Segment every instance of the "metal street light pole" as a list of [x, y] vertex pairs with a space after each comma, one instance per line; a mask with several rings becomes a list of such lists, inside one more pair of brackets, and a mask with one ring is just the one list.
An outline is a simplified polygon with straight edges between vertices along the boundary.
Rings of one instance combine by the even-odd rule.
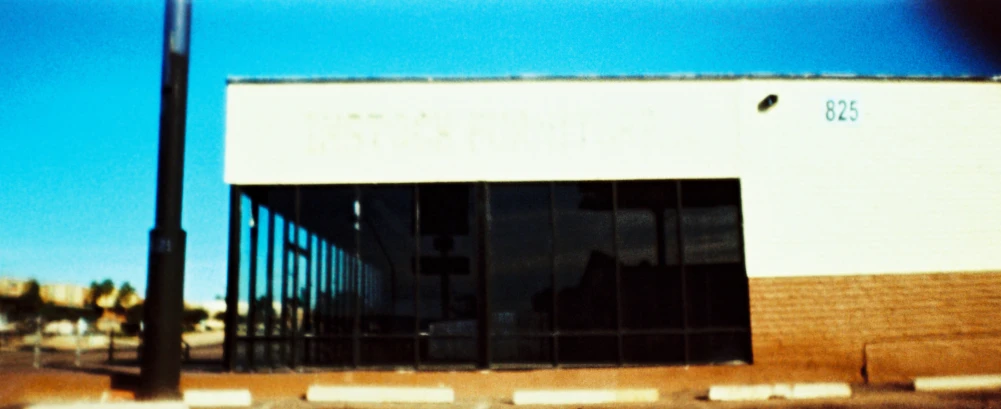
[[146, 300], [144, 310], [144, 321], [147, 325], [143, 334], [139, 394], [142, 399], [175, 399], [180, 397], [181, 317], [183, 306], [183, 288], [186, 233], [181, 227], [182, 193], [188, 73], [188, 59], [191, 13], [190, 0], [166, 0], [166, 7], [162, 75], [157, 188], [155, 226], [150, 232], [150, 242]]

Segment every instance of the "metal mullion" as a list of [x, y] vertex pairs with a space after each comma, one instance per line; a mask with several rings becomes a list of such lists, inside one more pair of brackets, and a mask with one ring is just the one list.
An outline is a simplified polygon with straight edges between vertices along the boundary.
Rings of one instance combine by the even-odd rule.
[[551, 351], [552, 367], [559, 367], [558, 327], [557, 270], [556, 256], [557, 258], [557, 235], [555, 205], [555, 182], [549, 182], [549, 214], [551, 246], [550, 245], [551, 291], [551, 317], [550, 322], [551, 344]]
[[679, 272], [680, 272], [682, 305], [684, 340], [684, 356], [686, 364], [690, 363], [689, 307], [687, 294], [688, 294], [686, 278], [686, 261], [684, 252], [685, 248], [684, 244], [685, 240], [683, 233], [683, 194], [680, 180], [675, 180], [676, 192], [676, 211], [677, 219], [676, 228], [678, 248]]
[[256, 329], [257, 325], [256, 318], [257, 304], [256, 300], [257, 280], [257, 269], [259, 225], [259, 205], [255, 200], [251, 199], [251, 217], [252, 223], [250, 230], [249, 275], [248, 309], [247, 326], [247, 333], [250, 337], [246, 344], [247, 356], [247, 367], [252, 370], [255, 366], [255, 357], [256, 353], [254, 339], [256, 336]]
[[[518, 332], [506, 333], [490, 333], [491, 337], [498, 338], [548, 338], [552, 336], [552, 333], [544, 331], [516, 331]], [[615, 335], [613, 333], [609, 335]]]
[[[320, 236], [316, 235], [315, 260], [314, 299], [314, 314], [313, 331], [314, 335], [321, 335], [324, 321], [323, 286], [324, 275], [323, 271], [325, 259], [325, 244]], [[318, 353], [315, 341], [311, 346], [314, 359], [318, 358]]]
[[[332, 258], [332, 246], [328, 239], [323, 240], [323, 257], [321, 261], [324, 265], [323, 270], [324, 282], [323, 287], [323, 291], [324, 296], [321, 300], [322, 306], [321, 319], [321, 326], [318, 328], [320, 336], [328, 334], [330, 330], [331, 314], [330, 301], [333, 296], [331, 291], [332, 287]], [[317, 345], [317, 357], [318, 363], [322, 363], [325, 358], [329, 357], [329, 354], [324, 354], [322, 345]]]
[[349, 312], [348, 298], [349, 280], [350, 276], [348, 254], [345, 248], [338, 251], [339, 278], [338, 277], [339, 289], [338, 306], [339, 314], [338, 325], [339, 333], [350, 333], [349, 329], [345, 326]]
[[287, 363], [288, 353], [288, 345], [286, 339], [288, 335], [288, 298], [289, 248], [289, 244], [291, 224], [286, 215], [283, 219], [283, 240], [282, 263], [281, 296], [280, 327], [280, 334], [283, 339], [280, 348], [280, 361], [283, 365]]
[[[298, 346], [297, 346], [299, 335], [301, 329], [299, 325], [299, 313], [300, 309], [299, 302], [299, 282], [298, 278], [299, 266], [299, 254], [293, 252], [291, 258], [289, 299], [290, 307], [289, 329], [288, 340], [289, 355], [287, 356], [286, 365], [291, 368], [295, 368], [298, 356]], [[298, 226], [292, 231], [297, 235], [298, 233]]]
[[[273, 208], [268, 208], [268, 231], [266, 263], [266, 280], [267, 284], [266, 291], [266, 299], [268, 303], [265, 318], [265, 335], [269, 337], [273, 336], [274, 328], [274, 272], [275, 228], [275, 214]], [[265, 362], [268, 367], [273, 366], [273, 343], [269, 340], [265, 345]]]
[[[620, 332], [624, 335], [682, 335], [686, 333], [697, 334], [728, 333], [734, 333], [747, 332], [747, 329], [742, 327], [716, 327], [714, 328], [691, 328], [687, 330], [681, 329], [637, 329], [635, 330], [625, 329]], [[559, 336], [591, 337], [600, 336], [615, 336], [620, 331], [610, 330], [594, 330], [592, 331], [568, 331], [560, 332]], [[512, 335], [541, 336], [547, 333], [541, 332], [517, 332]]]
[[359, 334], [359, 338], [372, 339], [408, 339], [412, 338], [412, 335], [407, 333], [369, 333], [363, 332]]
[[619, 243], [620, 239], [618, 225], [618, 199], [617, 182], [611, 182], [612, 205], [613, 249], [615, 266], [614, 270], [615, 278], [616, 320], [616, 328], [617, 350], [618, 364], [622, 365], [624, 361], [623, 339], [622, 332], [623, 328], [622, 309], [621, 280], [621, 271], [620, 264]]
[[[354, 298], [355, 304], [353, 326], [352, 331], [353, 335], [352, 350], [352, 359], [353, 365], [356, 369], [360, 364], [360, 341], [358, 335], [360, 332], [360, 320], [361, 316], [362, 300], [360, 280], [361, 270], [361, 246], [360, 227], [361, 221], [359, 211], [354, 220], [352, 227], [354, 230], [354, 258], [353, 262], [355, 275], [354, 286], [356, 294]], [[361, 191], [358, 185], [353, 185], [355, 202], [360, 208], [361, 198]]]
[[575, 369], [598, 368], [613, 368], [625, 366], [614, 363], [602, 363], [596, 362], [594, 363], [565, 363], [561, 364], [561, 367], [567, 369]]
[[303, 318], [303, 326], [301, 338], [303, 343], [303, 364], [307, 363], [311, 359], [310, 350], [311, 341], [302, 337], [312, 333], [314, 324], [313, 321], [313, 299], [312, 294], [313, 286], [312, 277], [313, 271], [312, 267], [314, 258], [313, 251], [314, 250], [313, 241], [317, 237], [306, 229], [305, 268], [305, 278]]
[[562, 336], [616, 336], [621, 333], [630, 333], [631, 331], [625, 329], [621, 331], [614, 329], [608, 329], [604, 330], [578, 330], [560, 331], [559, 335]]
[[420, 366], [420, 273], [420, 257], [421, 253], [420, 244], [421, 239], [420, 226], [419, 185], [413, 184], [413, 216], [414, 238], [414, 261], [413, 265], [414, 283], [413, 295], [414, 315], [414, 331], [413, 335], [414, 349], [414, 368], [419, 370]]
[[[295, 222], [294, 235], [294, 247], [295, 251], [292, 257], [292, 301], [290, 345], [290, 357], [288, 363], [289, 367], [295, 369], [298, 357], [298, 341], [301, 329], [299, 325], [300, 296], [299, 279], [299, 262], [301, 255], [299, 252], [299, 242], [300, 228], [299, 224]], [[296, 218], [298, 222], [298, 215]]]
[[333, 280], [334, 276], [333, 271], [333, 258], [334, 248], [333, 244], [328, 241], [326, 243], [326, 284], [325, 311], [326, 320], [323, 328], [325, 333], [329, 333], [331, 332], [329, 327], [335, 314], [333, 312], [333, 299], [334, 295], [333, 290]]
[[[743, 278], [745, 283], [744, 287], [746, 291], [749, 291], [747, 280], [746, 260], [743, 223], [742, 196], [742, 188], [739, 177], [737, 183], [738, 194], [737, 195], [738, 200], [736, 204], [737, 210], [737, 222], [739, 231], [738, 238], [738, 242], [741, 258], [739, 263], [744, 274]], [[752, 336], [752, 329], [749, 321], [747, 322], [746, 332], [748, 334], [745, 345], [748, 351], [747, 362], [753, 365], [753, 349], [751, 344]], [[748, 312], [750, 309], [750, 298], [748, 293], [748, 304], [744, 306]]]
[[460, 334], [437, 334], [433, 335], [425, 333], [426, 334], [420, 334], [420, 338], [425, 339], [460, 339], [475, 340], [478, 335]]
[[341, 294], [343, 291], [343, 284], [341, 283], [343, 272], [341, 249], [335, 246], [331, 249], [332, 267], [332, 284], [334, 288], [331, 297], [331, 319], [332, 324], [330, 333], [342, 333], [341, 320], [341, 316], [343, 312], [341, 306], [343, 302]]
[[478, 233], [479, 237], [478, 250], [478, 281], [477, 292], [479, 302], [477, 326], [478, 332], [479, 366], [483, 369], [489, 368], [491, 363], [490, 334], [491, 329], [489, 293], [489, 279], [491, 267], [490, 252], [490, 217], [491, 219], [489, 184], [482, 182], [477, 185], [475, 190], [476, 200]]

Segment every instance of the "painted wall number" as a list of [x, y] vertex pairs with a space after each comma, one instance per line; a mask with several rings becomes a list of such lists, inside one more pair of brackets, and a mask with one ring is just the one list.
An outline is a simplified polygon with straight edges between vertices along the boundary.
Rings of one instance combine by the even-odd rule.
[[826, 101], [826, 110], [825, 117], [828, 122], [856, 122], [859, 117], [859, 113], [856, 100], [836, 100], [830, 99]]

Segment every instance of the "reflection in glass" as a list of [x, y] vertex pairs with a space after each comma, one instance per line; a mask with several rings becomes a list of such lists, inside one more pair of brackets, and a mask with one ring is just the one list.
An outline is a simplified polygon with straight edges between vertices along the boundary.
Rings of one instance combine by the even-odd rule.
[[748, 291], [746, 274], [742, 264], [735, 263], [731, 264], [695, 265], [686, 268], [686, 282], [688, 290], [689, 314], [689, 325], [693, 328], [724, 327], [747, 327], [749, 323]]
[[612, 214], [612, 183], [594, 182], [590, 183], [557, 183], [554, 190], [555, 228], [556, 252], [555, 256], [558, 306], [558, 328], [572, 330], [612, 329], [616, 327], [616, 294], [613, 221]]
[[414, 256], [413, 211], [413, 186], [366, 186], [361, 189], [360, 222], [361, 253], [366, 267], [365, 271], [369, 284], [368, 297], [363, 314], [362, 331], [366, 333], [393, 334], [412, 334], [414, 327], [414, 318], [412, 261]]
[[[274, 365], [290, 364], [293, 345], [297, 363], [333, 366], [410, 366], [418, 356], [422, 365], [470, 365], [482, 359], [478, 345], [480, 311], [490, 320], [490, 361], [497, 364], [670, 364], [688, 362], [750, 361], [750, 347], [747, 281], [743, 260], [739, 180], [662, 181], [490, 183], [486, 209], [479, 207], [472, 183], [251, 188], [246, 192], [262, 202], [261, 217], [276, 221], [260, 228], [262, 247], [257, 281], [259, 306], [271, 305], [266, 291], [285, 302], [272, 316], [260, 311], [259, 332], [294, 336], [298, 341], [276, 339], [268, 345], [259, 338], [261, 364], [268, 365], [265, 348], [272, 349]], [[488, 286], [479, 287], [481, 244], [487, 251]], [[481, 233], [477, 213], [486, 211], [489, 229]], [[291, 223], [302, 228], [286, 237], [284, 226]]]
[[684, 363], [684, 335], [631, 335], [623, 337], [623, 348], [624, 358], [627, 363], [661, 363], [665, 364]]
[[[420, 240], [420, 329], [433, 338], [421, 340], [422, 355], [429, 364], [448, 362], [474, 362], [476, 358], [476, 333], [477, 305], [476, 301], [477, 279], [474, 270], [477, 254], [476, 240], [478, 232], [475, 221], [476, 212], [472, 184], [429, 184], [419, 186]], [[457, 335], [470, 336], [467, 339], [452, 338]]]
[[618, 362], [617, 339], [615, 336], [561, 336], [559, 339], [559, 362], [567, 364], [609, 364]]
[[692, 363], [747, 363], [751, 355], [750, 346], [750, 338], [746, 332], [732, 332], [728, 333], [690, 335], [690, 359]]
[[719, 181], [682, 181], [682, 233], [685, 238], [685, 264], [737, 263], [742, 262], [740, 211], [739, 182], [727, 180]]
[[491, 339], [491, 357], [495, 363], [524, 363], [547, 364], [552, 362], [551, 358], [553, 337], [548, 336], [496, 336]]
[[493, 332], [501, 334], [529, 331], [543, 331], [549, 329], [551, 304], [545, 296], [551, 289], [551, 276], [552, 232], [550, 226], [550, 195], [549, 184], [499, 184], [491, 187], [490, 208], [491, 217], [490, 236], [491, 277], [489, 290]]
[[636, 182], [619, 182], [617, 186], [616, 219], [619, 243], [622, 309], [623, 327], [630, 329], [683, 328], [682, 286], [677, 257], [677, 239], [676, 216], [677, 196], [674, 181], [640, 181]]

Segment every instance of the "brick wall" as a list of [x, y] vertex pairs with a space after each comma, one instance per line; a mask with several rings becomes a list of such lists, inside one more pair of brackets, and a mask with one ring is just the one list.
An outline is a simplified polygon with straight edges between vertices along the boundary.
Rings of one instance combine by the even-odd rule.
[[798, 366], [834, 368], [847, 373], [861, 373], [865, 344], [880, 341], [954, 335], [1001, 333], [1001, 272], [981, 273], [906, 274], [771, 278], [749, 278], [753, 353], [755, 364], [785, 364]]

